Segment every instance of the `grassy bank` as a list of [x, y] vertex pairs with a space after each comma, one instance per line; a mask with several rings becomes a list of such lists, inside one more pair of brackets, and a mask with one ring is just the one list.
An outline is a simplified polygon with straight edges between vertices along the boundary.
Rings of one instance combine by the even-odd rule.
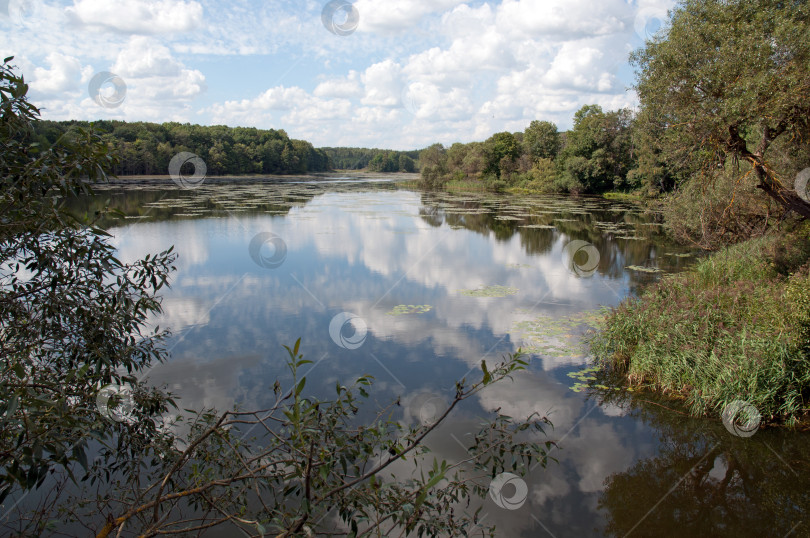
[[765, 422], [793, 424], [810, 420], [810, 222], [792, 232], [746, 241], [715, 254], [685, 273], [669, 276], [649, 288], [639, 297], [626, 300], [609, 314], [604, 331], [594, 337], [591, 343], [594, 354], [609, 370], [622, 374], [630, 385], [656, 390], [684, 401], [694, 415], [719, 415], [726, 405], [736, 400], [746, 401], [756, 407]]

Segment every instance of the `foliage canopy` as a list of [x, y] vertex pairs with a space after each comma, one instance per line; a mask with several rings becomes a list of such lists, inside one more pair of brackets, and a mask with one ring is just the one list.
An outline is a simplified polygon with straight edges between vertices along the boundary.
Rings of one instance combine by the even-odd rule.
[[685, 0], [673, 10], [669, 27], [633, 55], [632, 60], [638, 68], [637, 90], [641, 106], [637, 127], [649, 134], [654, 149], [671, 168], [700, 174], [710, 181], [730, 163], [745, 162], [752, 168], [763, 192], [785, 207], [805, 217], [810, 216], [810, 203], [794, 191], [794, 179], [800, 169], [810, 165], [809, 141], [810, 129], [810, 5], [804, 0]]

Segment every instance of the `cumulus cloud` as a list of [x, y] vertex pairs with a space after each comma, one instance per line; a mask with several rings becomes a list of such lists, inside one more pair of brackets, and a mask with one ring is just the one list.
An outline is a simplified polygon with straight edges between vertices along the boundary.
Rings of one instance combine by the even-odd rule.
[[371, 65], [361, 76], [365, 89], [365, 94], [361, 101], [363, 105], [392, 106], [397, 106], [400, 102], [399, 95], [401, 91], [401, 83], [400, 78], [401, 66], [397, 63], [390, 60], [385, 61]]
[[[322, 26], [320, 3], [260, 3], [244, 0], [76, 0], [68, 7], [30, 1], [38, 6], [24, 23], [0, 16], [0, 50], [14, 55], [26, 50], [25, 69], [32, 82], [32, 92], [51, 119], [94, 119], [99, 113], [120, 119], [159, 121], [173, 120], [285, 129], [298, 138], [309, 138], [317, 145], [372, 145], [401, 149], [425, 148], [429, 143], [480, 140], [502, 130], [523, 130], [534, 118], [554, 121], [562, 129], [570, 128], [574, 111], [593, 102], [607, 109], [635, 106], [637, 96], [626, 88], [631, 82], [626, 56], [660, 26], [674, 0], [604, 0], [507, 0], [472, 4], [457, 0], [405, 0], [394, 3], [377, 0], [357, 0], [354, 5], [360, 13], [360, 28], [349, 36], [335, 36]], [[126, 80], [128, 93], [124, 105], [113, 110], [101, 110], [86, 98], [86, 83], [94, 72], [110, 70]]]
[[74, 21], [83, 26], [101, 28], [106, 30], [130, 34], [157, 34], [187, 32], [199, 26], [203, 16], [202, 6], [197, 1], [167, 0], [75, 0], [75, 5], [66, 9]]
[[273, 123], [277, 125], [280, 121], [297, 126], [312, 126], [314, 122], [330, 121], [349, 117], [352, 105], [348, 100], [340, 98], [331, 99], [315, 97], [299, 87], [276, 86], [267, 90], [256, 98], [231, 101], [216, 105], [210, 110], [215, 122], [233, 124], [235, 118], [240, 125], [259, 126], [267, 126]]
[[590, 36], [613, 34], [624, 29], [625, 21], [629, 12], [627, 3], [620, 0], [605, 0], [598, 2], [587, 0], [548, 0], [541, 2], [530, 0], [504, 0], [498, 9], [497, 22], [500, 27], [511, 27], [515, 33], [533, 37], [541, 36], [561, 38], [566, 40]]
[[358, 0], [354, 4], [360, 15], [359, 31], [386, 33], [404, 31], [418, 24], [425, 16], [435, 13], [441, 13], [448, 9], [463, 3], [463, 0], [401, 0], [393, 3], [388, 0]]
[[36, 93], [50, 96], [68, 93], [74, 93], [78, 91], [85, 70], [78, 58], [54, 52], [48, 55], [45, 60], [50, 67], [39, 66], [34, 68], [33, 78], [31, 82], [31, 88]]
[[352, 69], [346, 77], [327, 80], [319, 84], [312, 93], [317, 97], [335, 97], [350, 98], [362, 96], [362, 89], [359, 80], [359, 74]]
[[[205, 76], [198, 70], [188, 68], [171, 54], [170, 50], [152, 37], [140, 36], [132, 36], [127, 43], [119, 52], [109, 71], [122, 78], [126, 85], [126, 97], [120, 109], [107, 110], [112, 115], [120, 115], [126, 118], [137, 117], [158, 122], [182, 119], [190, 113], [190, 102], [206, 90]], [[88, 98], [82, 104], [92, 108], [92, 103]]]
[[[485, 138], [500, 130], [522, 130], [533, 119], [553, 120], [563, 129], [570, 128], [573, 112], [585, 104], [597, 103], [607, 109], [633, 107], [636, 95], [626, 89], [628, 82], [619, 76], [629, 51], [640, 43], [634, 26], [666, 11], [666, 0], [644, 0], [637, 7], [620, 0], [610, 0], [597, 4], [586, 0], [537, 2], [532, 0], [507, 0], [475, 6], [455, 1], [429, 3], [415, 0], [389, 5], [373, 0], [360, 0], [354, 4], [362, 16], [358, 33], [373, 34], [395, 45], [394, 50], [360, 70], [351, 68], [346, 75], [321, 80], [313, 90], [298, 86], [295, 102], [284, 115], [270, 114], [271, 107], [266, 95], [283, 91], [283, 86], [270, 87], [263, 93], [214, 107], [218, 121], [248, 121], [250, 125], [261, 125], [257, 118], [282, 122], [282, 127], [297, 134], [312, 133], [316, 144], [381, 145], [398, 149], [420, 148], [436, 141], [447, 143]], [[394, 30], [403, 28], [433, 33], [423, 46], [407, 47], [405, 37], [392, 37]], [[343, 45], [358, 37], [353, 35], [338, 41]], [[369, 128], [380, 128], [384, 131], [370, 134]], [[320, 122], [315, 130], [306, 121]], [[331, 116], [323, 112], [325, 102]]]

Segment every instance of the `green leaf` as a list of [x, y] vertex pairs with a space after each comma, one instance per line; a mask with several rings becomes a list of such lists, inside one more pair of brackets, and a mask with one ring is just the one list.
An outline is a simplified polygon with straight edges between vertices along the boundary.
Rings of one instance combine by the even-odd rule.
[[487, 368], [487, 366], [485, 360], [481, 360], [481, 366], [484, 373], [483, 381], [482, 381], [484, 385], [488, 384], [491, 381], [492, 377]]
[[[418, 509], [424, 502], [429, 492], [429, 490], [439, 483], [445, 477], [446, 471], [446, 467], [445, 469], [446, 462], [443, 462], [443, 467], [441, 472], [435, 473], [428, 482], [422, 489], [414, 504], [414, 511]], [[436, 467], [436, 461], [434, 458], [434, 470]]]
[[298, 384], [295, 389], [295, 395], [298, 396], [302, 391], [304, 387], [306, 382], [306, 377], [302, 378]]

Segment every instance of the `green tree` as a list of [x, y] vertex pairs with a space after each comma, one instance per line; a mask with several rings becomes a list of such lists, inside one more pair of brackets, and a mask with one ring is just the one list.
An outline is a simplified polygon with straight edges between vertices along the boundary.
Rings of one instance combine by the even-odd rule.
[[461, 164], [461, 171], [468, 177], [475, 179], [480, 179], [483, 174], [486, 167], [486, 154], [484, 144], [480, 142], [473, 142], [466, 145], [467, 149]]
[[413, 173], [416, 169], [415, 164], [412, 158], [405, 154], [401, 153], [398, 158], [398, 171], [402, 172]]
[[810, 217], [810, 203], [794, 191], [794, 179], [798, 171], [809, 164], [807, 150], [810, 125], [810, 7], [806, 0], [684, 0], [673, 10], [669, 26], [631, 57], [638, 69], [637, 90], [642, 110], [638, 127], [649, 133], [668, 165], [679, 170], [699, 170], [701, 178], [709, 182], [728, 164], [741, 161], [748, 164], [755, 175], [761, 192], [804, 217]]
[[[161, 345], [165, 332], [143, 332], [147, 317], [162, 311], [156, 293], [166, 283], [175, 257], [170, 250], [127, 265], [117, 260], [107, 233], [89, 223], [77, 221], [62, 208], [65, 197], [91, 193], [90, 182], [104, 180], [113, 163], [101, 139], [80, 128], [68, 130], [48, 147], [32, 141], [39, 110], [26, 100], [27, 84], [12, 71], [7, 57], [0, 70], [0, 178], [0, 391], [0, 501], [15, 488], [30, 489], [39, 486], [50, 471], [58, 467], [70, 473], [78, 466], [87, 467], [87, 447], [91, 440], [104, 446], [100, 456], [108, 462], [114, 451], [120, 464], [140, 451], [144, 439], [156, 433], [154, 414], [165, 409], [169, 400], [136, 385], [132, 374], [164, 356]], [[96, 409], [96, 396], [102, 386], [113, 383], [120, 385], [132, 384], [139, 398], [133, 411], [139, 420], [129, 428], [107, 422]], [[121, 445], [107, 451], [114, 436]]]
[[[478, 522], [478, 511], [465, 512], [462, 507], [475, 496], [486, 496], [489, 478], [506, 471], [525, 470], [532, 462], [547, 463], [547, 451], [553, 443], [519, 439], [523, 431], [541, 433], [548, 420], [533, 417], [521, 422], [499, 415], [472, 437], [467, 459], [452, 465], [429, 458], [423, 440], [440, 425], [459, 404], [489, 385], [501, 381], [526, 364], [517, 356], [489, 368], [482, 362], [483, 378], [470, 386], [460, 381], [447, 407], [439, 410], [434, 420], [414, 425], [393, 419], [397, 403], [381, 408], [369, 422], [358, 425], [355, 417], [364, 405], [372, 379], [364, 376], [348, 387], [337, 382], [335, 400], [318, 400], [305, 396], [306, 378], [297, 372], [310, 363], [299, 352], [300, 339], [289, 352], [293, 389], [284, 393], [276, 382], [276, 401], [270, 409], [254, 412], [205, 413], [195, 419], [185, 448], [165, 455], [160, 467], [143, 481], [156, 486], [142, 489], [138, 497], [123, 489], [98, 501], [107, 520], [96, 536], [103, 538], [113, 535], [119, 528], [136, 529], [146, 535], [201, 530], [207, 526], [229, 524], [249, 535], [299, 536], [324, 533], [344, 526], [347, 535], [362, 536], [418, 535], [435, 536], [466, 536], [487, 531]], [[423, 467], [406, 480], [384, 477], [394, 464], [410, 461]], [[184, 515], [183, 507], [193, 503], [204, 509], [202, 515]], [[262, 434], [246, 439], [242, 431], [259, 430]]]
[[524, 150], [531, 158], [535, 162], [540, 159], [555, 159], [560, 148], [559, 134], [556, 126], [553, 122], [533, 120], [525, 130], [523, 140]]
[[[229, 175], [263, 173], [303, 173], [329, 170], [329, 157], [323, 150], [315, 149], [309, 142], [289, 139], [283, 131], [196, 125], [173, 123], [158, 124], [142, 122], [128, 123], [117, 121], [95, 122], [69, 121], [65, 122], [39, 121], [34, 125], [36, 138], [42, 143], [51, 145], [68, 131], [75, 128], [94, 129], [97, 124], [101, 127], [100, 134], [105, 143], [112, 147], [119, 161], [110, 168], [112, 172], [121, 175], [146, 174], [166, 174], [172, 157], [183, 150], [193, 153], [205, 160], [210, 175]], [[281, 165], [282, 153], [286, 145], [293, 146], [287, 156], [287, 166]]]
[[561, 153], [558, 162], [569, 190], [583, 190], [587, 192], [604, 192], [608, 190], [626, 188], [627, 184], [627, 175], [634, 165], [634, 158], [632, 150], [632, 116], [628, 110], [615, 111], [604, 113], [599, 105], [586, 105], [575, 113], [573, 129], [567, 134], [566, 144]]
[[428, 188], [436, 189], [442, 187], [447, 180], [448, 167], [447, 166], [447, 152], [442, 144], [434, 144], [421, 151], [420, 156], [421, 180], [422, 184]]
[[520, 155], [520, 146], [515, 136], [509, 132], [502, 132], [492, 135], [485, 143], [488, 150], [488, 156], [485, 174], [494, 174], [499, 180], [503, 172], [507, 174], [512, 171], [512, 163], [518, 159]]
[[300, 159], [296, 153], [291, 143], [288, 142], [281, 153], [281, 165], [284, 172], [289, 172], [297, 170], [300, 164]]
[[385, 156], [381, 153], [377, 153], [371, 160], [368, 165], [368, 169], [374, 171], [383, 171], [385, 164]]

